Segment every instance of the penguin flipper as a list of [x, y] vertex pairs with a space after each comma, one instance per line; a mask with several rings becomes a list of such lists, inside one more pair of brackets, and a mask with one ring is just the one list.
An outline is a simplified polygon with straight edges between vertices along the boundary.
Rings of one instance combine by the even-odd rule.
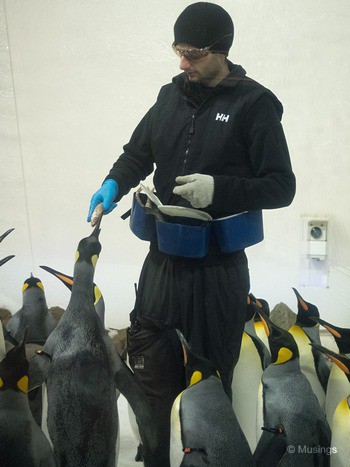
[[257, 467], [264, 467], [277, 466], [285, 454], [287, 447], [287, 438], [284, 431], [272, 431], [264, 430], [260, 438], [256, 448], [254, 452], [253, 457]]
[[318, 378], [326, 394], [330, 371], [330, 367], [327, 365], [326, 360], [324, 355], [314, 347], [312, 347], [312, 353], [315, 361], [315, 365]]
[[43, 384], [46, 380], [48, 375], [51, 364], [51, 358], [43, 352], [39, 351], [29, 361], [29, 385], [28, 390], [30, 391], [38, 387]]
[[127, 365], [115, 351], [117, 360], [116, 364], [117, 368], [115, 375], [116, 388], [121, 392], [128, 402], [135, 415], [140, 435], [143, 448], [143, 453], [144, 459], [152, 457], [157, 448], [158, 442], [153, 420], [150, 404], [142, 387], [135, 378], [134, 374]]

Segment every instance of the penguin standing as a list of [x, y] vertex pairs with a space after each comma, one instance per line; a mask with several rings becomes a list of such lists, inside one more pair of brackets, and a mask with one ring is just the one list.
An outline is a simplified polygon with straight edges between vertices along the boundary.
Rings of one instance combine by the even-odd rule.
[[[326, 391], [325, 407], [326, 417], [331, 424], [334, 412], [340, 400], [344, 398], [347, 394], [348, 388], [348, 380], [344, 372], [337, 364], [332, 363]], [[315, 321], [325, 327], [333, 336], [340, 354], [344, 355], [350, 359], [350, 329], [338, 327], [316, 317], [312, 317]]]
[[318, 309], [315, 305], [305, 301], [301, 296], [297, 290], [293, 288], [295, 294], [298, 302], [298, 310], [296, 324], [289, 329], [298, 346], [300, 358], [300, 366], [301, 370], [308, 379], [314, 392], [317, 397], [321, 407], [325, 408], [325, 403], [326, 393], [330, 369], [327, 363], [325, 356], [313, 349], [310, 345], [311, 342], [321, 346], [318, 323], [311, 319], [313, 317], [319, 317], [319, 313]]
[[207, 465], [226, 467], [243, 466], [248, 467], [254, 465], [253, 457], [247, 441], [238, 423], [229, 399], [225, 393], [217, 371], [209, 361], [192, 353], [184, 337], [178, 332], [183, 346], [185, 365], [189, 380], [189, 385], [175, 400], [172, 408], [171, 420], [170, 457], [171, 466], [190, 466], [197, 467]]
[[266, 332], [268, 336], [271, 354], [271, 363], [265, 370], [262, 377], [263, 387], [264, 417], [264, 429], [255, 452], [263, 459], [270, 455], [271, 437], [271, 431], [275, 433], [284, 432], [288, 448], [279, 461], [278, 466], [293, 466], [328, 465], [331, 439], [331, 433], [329, 425], [307, 378], [300, 370], [298, 346], [290, 333], [276, 326], [266, 317], [261, 314], [261, 319], [265, 324]]
[[[15, 340], [19, 341], [24, 329], [28, 328], [27, 339], [28, 342], [34, 342], [43, 345], [50, 334], [58, 323], [48, 310], [45, 294], [44, 287], [40, 279], [31, 275], [24, 283], [22, 288], [23, 296], [23, 301], [21, 309], [15, 313], [9, 320], [7, 324], [7, 331]], [[40, 386], [28, 394], [31, 409], [34, 417], [39, 426], [42, 426], [43, 389]]]
[[343, 372], [346, 377], [348, 384], [344, 397], [341, 398], [334, 412], [331, 424], [332, 433], [331, 456], [331, 467], [344, 467], [349, 465], [350, 453], [350, 381], [350, 359], [344, 355], [338, 354], [322, 346], [311, 344], [315, 349], [321, 352], [331, 359], [332, 362]]
[[51, 314], [48, 309], [43, 285], [40, 279], [31, 275], [24, 283], [22, 288], [23, 296], [23, 301], [21, 309], [14, 313], [7, 323], [7, 330], [18, 342], [24, 330], [28, 326], [28, 342], [35, 342], [43, 344], [46, 340], [57, 324], [57, 322]]
[[47, 340], [42, 351], [31, 360], [30, 379], [33, 386], [46, 382], [48, 403], [48, 412], [47, 423], [50, 436], [59, 465], [72, 466], [100, 466], [113, 467], [116, 463], [116, 449], [118, 430], [117, 394], [115, 385], [114, 350], [112, 343], [95, 311], [92, 289], [94, 270], [101, 248], [98, 238], [100, 230], [97, 225], [92, 234], [79, 242], [74, 269], [74, 282], [69, 304], [56, 327]]
[[144, 437], [143, 442], [145, 448], [153, 449], [153, 431], [145, 396], [133, 378], [133, 374], [126, 366], [118, 354], [94, 308], [93, 279], [95, 266], [101, 249], [99, 238], [99, 221], [92, 234], [79, 242], [74, 269], [72, 291], [70, 301], [66, 310], [55, 329], [50, 335], [41, 352], [30, 361], [30, 386], [35, 387], [45, 381], [47, 386], [48, 408], [48, 429], [59, 464], [69, 467], [93, 467], [98, 466], [111, 467], [116, 465], [116, 452], [119, 427], [117, 404], [117, 388], [123, 393], [132, 407], [140, 423], [140, 431]]
[[48, 467], [52, 467], [56, 466], [55, 458], [49, 442], [34, 420], [30, 409], [27, 395], [28, 385], [28, 362], [25, 352], [25, 336], [20, 344], [8, 351], [5, 357], [0, 363], [0, 465], [3, 467], [19, 467], [28, 466], [39, 467], [43, 466]]
[[232, 384], [232, 406], [236, 415], [238, 422], [246, 437], [252, 452], [254, 452], [261, 433], [262, 415], [262, 404], [258, 399], [262, 397], [261, 384], [261, 379], [263, 371], [270, 363], [270, 354], [264, 343], [257, 335], [255, 330], [254, 321], [256, 312], [259, 308], [248, 295], [247, 314], [247, 319], [242, 337], [241, 349], [239, 359], [235, 367]]

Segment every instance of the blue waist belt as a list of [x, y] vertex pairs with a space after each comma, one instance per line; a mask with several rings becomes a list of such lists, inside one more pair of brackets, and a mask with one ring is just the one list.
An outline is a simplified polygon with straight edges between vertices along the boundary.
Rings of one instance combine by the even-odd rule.
[[155, 206], [151, 207], [146, 207], [147, 196], [143, 193], [134, 193], [130, 219], [130, 227], [133, 233], [139, 238], [146, 241], [157, 242], [159, 250], [167, 254], [184, 257], [201, 258], [207, 255], [210, 236], [214, 235], [222, 252], [229, 253], [241, 250], [258, 243], [264, 239], [262, 210], [250, 211], [226, 217], [204, 221], [193, 220], [177, 217], [181, 223], [168, 222], [160, 213]]

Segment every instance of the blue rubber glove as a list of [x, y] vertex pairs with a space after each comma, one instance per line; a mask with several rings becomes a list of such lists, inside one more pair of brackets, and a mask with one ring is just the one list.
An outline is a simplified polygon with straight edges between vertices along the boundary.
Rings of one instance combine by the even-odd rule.
[[119, 190], [118, 184], [115, 180], [111, 179], [107, 179], [102, 185], [100, 189], [94, 193], [91, 199], [87, 220], [89, 222], [91, 221], [91, 217], [97, 205], [102, 202], [102, 204], [104, 211], [104, 215], [109, 213], [118, 205], [114, 201], [118, 194]]

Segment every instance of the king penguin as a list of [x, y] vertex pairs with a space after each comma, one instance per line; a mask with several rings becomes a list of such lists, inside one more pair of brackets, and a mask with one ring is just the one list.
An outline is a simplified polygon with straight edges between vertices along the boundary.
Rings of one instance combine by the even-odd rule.
[[[94, 302], [95, 310], [104, 326], [105, 320], [105, 305], [104, 301], [103, 296], [98, 286], [93, 282], [93, 288]], [[50, 273], [60, 280], [70, 290], [72, 290], [73, 284], [73, 277], [69, 276], [54, 269], [50, 267], [41, 265], [40, 267], [46, 271]]]
[[[334, 412], [340, 400], [347, 395], [348, 381], [346, 375], [338, 365], [334, 363], [332, 363], [326, 391], [325, 411], [327, 419], [331, 424]], [[346, 328], [342, 328], [329, 323], [320, 318], [314, 317], [312, 319], [327, 329], [334, 338], [335, 342], [340, 354], [350, 358], [350, 329]]]
[[253, 457], [247, 441], [238, 423], [229, 399], [224, 390], [219, 375], [211, 362], [193, 353], [182, 334], [177, 331], [183, 347], [185, 367], [189, 380], [189, 385], [175, 400], [172, 408], [171, 420], [170, 459], [171, 467], [180, 466], [189, 466], [198, 467], [206, 465], [225, 467], [243, 466], [248, 467], [254, 465]]
[[298, 310], [296, 324], [288, 330], [293, 336], [298, 346], [300, 358], [300, 366], [301, 370], [309, 380], [311, 386], [319, 401], [321, 407], [325, 408], [325, 400], [328, 380], [330, 372], [329, 366], [324, 355], [314, 350], [309, 344], [314, 343], [321, 346], [319, 331], [319, 324], [310, 318], [315, 317], [319, 317], [319, 313], [318, 309], [315, 305], [305, 301], [301, 296], [297, 290], [293, 288], [295, 294], [298, 302]]
[[145, 396], [135, 381], [132, 373], [121, 359], [95, 310], [94, 304], [93, 281], [95, 267], [101, 248], [99, 240], [99, 221], [90, 236], [84, 238], [79, 242], [74, 269], [72, 291], [69, 303], [66, 310], [41, 351], [30, 362], [30, 387], [35, 387], [46, 381], [48, 401], [48, 428], [59, 465], [70, 467], [93, 467], [98, 466], [115, 467], [117, 457], [117, 440], [119, 429], [117, 398], [120, 390], [130, 403], [140, 423], [140, 431], [144, 437], [143, 443], [146, 448], [153, 449], [153, 429]]
[[260, 313], [263, 324], [264, 323], [269, 342], [271, 354], [271, 363], [263, 373], [264, 430], [259, 441], [256, 451], [263, 458], [270, 455], [271, 437], [271, 430], [275, 433], [285, 432], [287, 449], [281, 458], [277, 465], [282, 467], [291, 466], [329, 465], [329, 451], [331, 440], [331, 433], [329, 425], [308, 380], [300, 369], [298, 347], [294, 338], [290, 333], [276, 326], [265, 316]]
[[331, 423], [332, 434], [331, 453], [331, 467], [344, 467], [349, 465], [350, 453], [350, 380], [350, 359], [344, 355], [338, 354], [322, 346], [312, 344], [314, 348], [326, 355], [345, 375], [348, 383], [347, 388], [343, 385], [345, 395], [341, 397], [335, 410], [333, 416]]
[[25, 352], [25, 335], [23, 340], [16, 346], [10, 350], [0, 364], [0, 465], [3, 467], [21, 467], [26, 466], [39, 467], [43, 466], [52, 467], [56, 466], [55, 457], [48, 440], [36, 423], [33, 417], [30, 409], [27, 395], [28, 385], [28, 362]]
[[40, 279], [32, 276], [24, 281], [22, 289], [22, 297], [23, 301], [21, 309], [14, 313], [7, 323], [7, 330], [18, 342], [24, 330], [28, 326], [28, 332], [27, 341], [43, 344], [56, 326], [57, 322], [48, 309], [43, 285]]
[[[18, 341], [25, 328], [28, 327], [27, 342], [36, 343], [40, 345], [44, 344], [46, 340], [57, 324], [57, 322], [51, 314], [47, 306], [44, 287], [40, 279], [31, 275], [24, 283], [22, 288], [23, 296], [23, 301], [22, 308], [13, 315], [9, 320], [7, 324], [7, 330], [10, 335]], [[42, 426], [43, 406], [43, 388], [39, 387], [34, 390], [30, 391], [28, 395], [32, 412], [35, 419], [39, 426]]]
[[94, 269], [101, 249], [99, 238], [99, 222], [91, 235], [79, 241], [74, 269], [72, 291], [67, 309], [45, 343], [43, 350], [30, 361], [30, 385], [34, 387], [46, 381], [48, 405], [47, 426], [59, 465], [72, 466], [100, 466], [113, 467], [116, 463], [117, 439], [119, 427], [115, 381], [115, 349], [94, 309], [93, 284]]
[[262, 397], [261, 382], [262, 373], [270, 363], [270, 354], [264, 343], [256, 334], [254, 323], [256, 312], [259, 308], [248, 295], [247, 312], [247, 319], [242, 337], [241, 347], [239, 359], [235, 367], [232, 383], [232, 405], [238, 421], [246, 437], [252, 452], [254, 452], [261, 433], [262, 413], [262, 403], [258, 399]]

